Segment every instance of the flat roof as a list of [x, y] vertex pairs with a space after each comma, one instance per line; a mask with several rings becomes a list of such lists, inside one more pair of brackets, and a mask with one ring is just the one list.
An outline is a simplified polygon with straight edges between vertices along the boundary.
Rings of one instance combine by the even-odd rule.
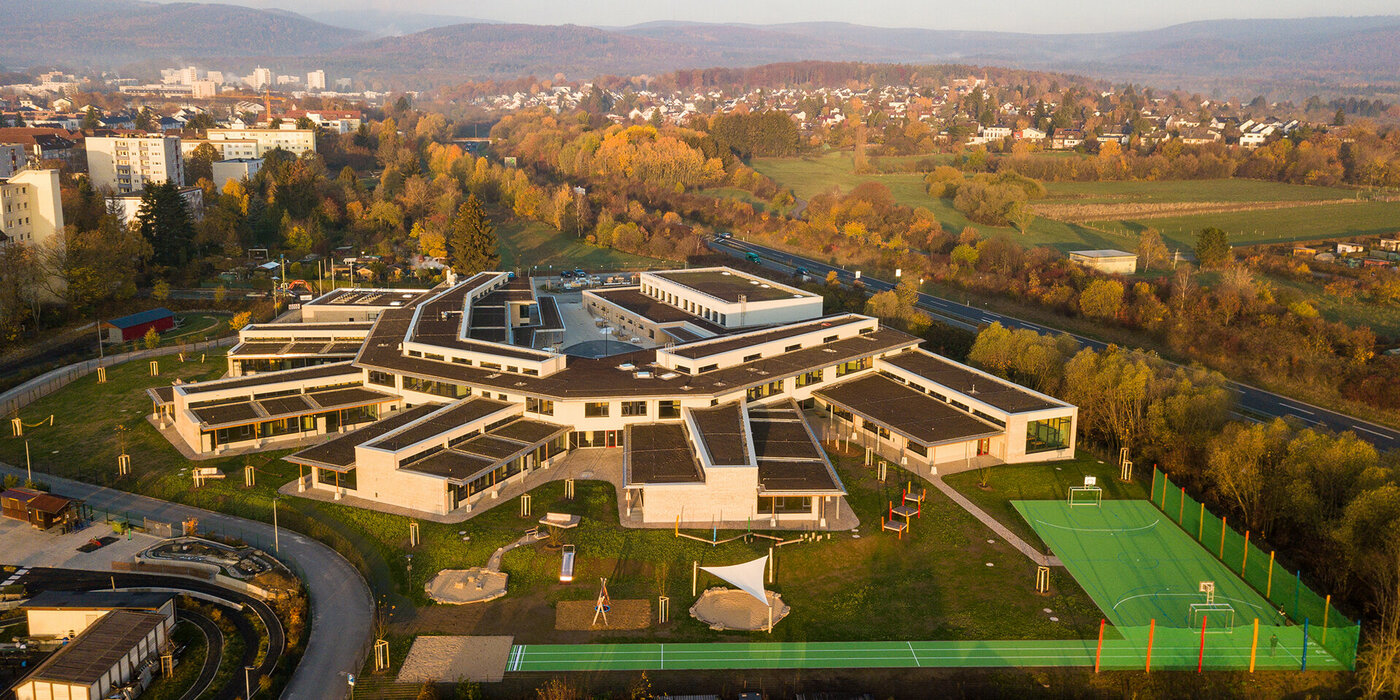
[[725, 333], [727, 329], [679, 308], [652, 298], [640, 292], [637, 286], [628, 288], [589, 290], [589, 292], [634, 314], [657, 324], [678, 323], [688, 322], [713, 333]]
[[346, 361], [302, 368], [261, 373], [245, 377], [184, 384], [177, 385], [186, 394], [191, 394], [218, 390], [248, 388], [289, 381], [301, 381], [347, 375], [360, 375], [363, 371]]
[[358, 387], [350, 387], [253, 400], [240, 401], [190, 409], [204, 428], [216, 428], [247, 424], [317, 413], [334, 409], [392, 402], [401, 399], [396, 395]]
[[743, 465], [750, 464], [747, 434], [743, 421], [743, 411], [740, 403], [736, 401], [712, 407], [688, 409], [698, 431], [696, 443], [708, 454], [713, 465]]
[[490, 469], [496, 464], [495, 460], [451, 449], [443, 449], [413, 463], [400, 466], [402, 470], [426, 474], [460, 482], [470, 481], [478, 473]]
[[797, 298], [810, 298], [816, 296], [805, 291], [792, 289], [778, 283], [726, 269], [700, 269], [696, 270], [677, 270], [651, 273], [655, 275], [728, 303], [738, 303], [741, 294], [750, 302], [758, 302]]
[[752, 332], [721, 339], [706, 339], [671, 348], [668, 352], [691, 359], [699, 359], [809, 333], [870, 321], [871, 319], [852, 314], [837, 314], [801, 323], [782, 326], [768, 330]]
[[157, 610], [175, 598], [175, 594], [168, 592], [102, 591], [71, 591], [45, 590], [29, 598], [21, 607], [25, 609], [83, 609], [90, 610], [123, 609]]
[[24, 681], [39, 680], [90, 685], [100, 680], [145, 637], [162, 624], [166, 617], [159, 614], [129, 610], [116, 610], [106, 614], [87, 628], [68, 644], [61, 647], [26, 677]]
[[880, 360], [905, 370], [967, 396], [1009, 413], [1021, 413], [1065, 406], [1066, 404], [1045, 398], [1013, 383], [978, 372], [937, 355], [918, 349], [884, 357]]
[[809, 429], [801, 412], [793, 401], [780, 404], [750, 409], [750, 429], [754, 437], [759, 486], [765, 493], [845, 493], [844, 488], [828, 461], [824, 452]]
[[401, 307], [431, 292], [433, 290], [407, 290], [340, 288], [331, 291], [322, 296], [304, 304], [304, 306], [338, 306]]
[[414, 421], [436, 410], [442, 408], [442, 404], [429, 403], [415, 406], [393, 414], [352, 432], [338, 436], [328, 441], [287, 456], [285, 460], [295, 463], [314, 463], [332, 468], [338, 467], [344, 470], [353, 467], [355, 460], [355, 447]]
[[469, 397], [446, 407], [401, 430], [365, 445], [369, 447], [390, 451], [396, 451], [429, 439], [506, 409], [511, 408], [513, 404], [483, 397]]
[[[448, 362], [406, 356], [399, 351], [399, 344], [410, 321], [412, 310], [394, 310], [384, 311], [356, 361], [359, 366], [432, 379], [531, 395], [562, 399], [602, 397], [678, 396], [725, 393], [859, 357], [914, 347], [920, 342], [918, 338], [894, 329], [882, 328], [877, 331], [694, 376], [674, 372], [667, 379], [667, 370], [654, 367], [657, 350], [641, 350], [603, 358], [569, 357], [564, 369], [546, 376], [531, 376]], [[651, 378], [639, 378], [632, 372], [617, 369], [621, 363], [631, 363], [640, 368], [654, 368]]]
[[946, 403], [887, 377], [874, 373], [817, 390], [815, 395], [835, 405], [901, 434], [926, 446], [998, 435], [1004, 432], [1000, 428], [953, 407]]
[[1137, 257], [1137, 254], [1114, 249], [1098, 249], [1094, 250], [1090, 250], [1070, 251], [1070, 255], [1094, 258]]
[[625, 447], [626, 483], [634, 484], [693, 483], [702, 481], [703, 477], [682, 422], [629, 424], [626, 428]]

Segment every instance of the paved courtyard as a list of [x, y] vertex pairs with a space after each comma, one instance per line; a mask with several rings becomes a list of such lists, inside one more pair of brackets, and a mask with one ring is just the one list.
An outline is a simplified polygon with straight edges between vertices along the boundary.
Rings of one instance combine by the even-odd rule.
[[105, 522], [97, 522], [82, 531], [61, 535], [56, 531], [40, 531], [23, 522], [0, 518], [0, 541], [5, 543], [0, 552], [0, 564], [27, 567], [66, 568], [99, 571], [112, 571], [111, 563], [115, 561], [132, 562], [136, 553], [162, 540], [157, 537], [140, 533], [120, 536], [118, 540], [90, 553], [79, 552], [78, 548], [89, 540], [116, 535]]

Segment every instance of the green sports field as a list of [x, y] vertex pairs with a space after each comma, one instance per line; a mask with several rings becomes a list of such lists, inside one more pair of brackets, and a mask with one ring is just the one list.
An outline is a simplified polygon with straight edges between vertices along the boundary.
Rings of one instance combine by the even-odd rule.
[[1146, 626], [1154, 619], [1159, 627], [1193, 627], [1190, 604], [1205, 602], [1198, 585], [1203, 581], [1215, 582], [1215, 602], [1229, 604], [1234, 610], [1234, 625], [1246, 626], [1257, 616], [1262, 626], [1282, 626], [1287, 622], [1272, 605], [1146, 500], [1106, 500], [1100, 505], [1070, 506], [1062, 501], [1018, 501], [1013, 504], [1116, 627]]
[[[1095, 667], [1110, 670], [1173, 669], [1238, 670], [1350, 670], [1355, 641], [1340, 629], [1310, 628], [1289, 619], [1148, 500], [1108, 500], [1099, 505], [1071, 506], [1063, 501], [1015, 501], [1014, 506], [1065, 566], [1051, 577], [1072, 576], [1104, 612], [1103, 640], [1040, 640], [626, 644], [522, 645], [512, 647], [506, 670], [514, 672], [844, 668]], [[1198, 588], [1201, 581], [1215, 582], [1215, 604], [1230, 606], [1234, 614], [1205, 612], [1205, 633], [1199, 615], [1193, 618], [1191, 604], [1205, 602]]]

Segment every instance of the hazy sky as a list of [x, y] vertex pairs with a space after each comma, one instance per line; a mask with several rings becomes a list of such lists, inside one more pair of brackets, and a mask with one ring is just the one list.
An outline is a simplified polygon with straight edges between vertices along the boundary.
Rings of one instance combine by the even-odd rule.
[[1177, 0], [1170, 2], [1138, 2], [1131, 0], [996, 0], [990, 3], [961, 0], [450, 0], [221, 0], [260, 7], [278, 7], [305, 13], [334, 9], [369, 9], [446, 14], [532, 24], [626, 25], [659, 20], [718, 22], [777, 23], [799, 21], [840, 21], [872, 25], [956, 29], [977, 29], [1034, 32], [1086, 32], [1154, 28], [1201, 19], [1400, 14], [1400, 0], [1343, 0], [1337, 3], [1312, 0]]

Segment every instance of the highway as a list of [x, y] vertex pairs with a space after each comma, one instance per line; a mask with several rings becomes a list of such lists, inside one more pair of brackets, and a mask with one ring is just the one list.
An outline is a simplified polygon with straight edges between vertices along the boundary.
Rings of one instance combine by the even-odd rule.
[[[1308, 425], [1324, 427], [1337, 432], [1350, 431], [1382, 450], [1400, 449], [1400, 432], [1392, 428], [1307, 403], [1240, 382], [1228, 380], [1228, 387], [1237, 395], [1239, 406], [1246, 412], [1261, 418], [1292, 417]], [[918, 305], [938, 320], [960, 328], [973, 331], [995, 322], [1010, 328], [1026, 328], [1045, 334], [1068, 334], [1082, 346], [1101, 350], [1107, 347], [1107, 343], [933, 295], [920, 293]], [[797, 268], [804, 268], [814, 279], [824, 279], [833, 269], [842, 283], [849, 284], [857, 279], [856, 272], [776, 249], [732, 238], [711, 240], [710, 245], [712, 249], [739, 257], [752, 253], [758, 256], [763, 267], [792, 275]], [[859, 278], [869, 290], [877, 293], [895, 288], [891, 282], [863, 275]]]

